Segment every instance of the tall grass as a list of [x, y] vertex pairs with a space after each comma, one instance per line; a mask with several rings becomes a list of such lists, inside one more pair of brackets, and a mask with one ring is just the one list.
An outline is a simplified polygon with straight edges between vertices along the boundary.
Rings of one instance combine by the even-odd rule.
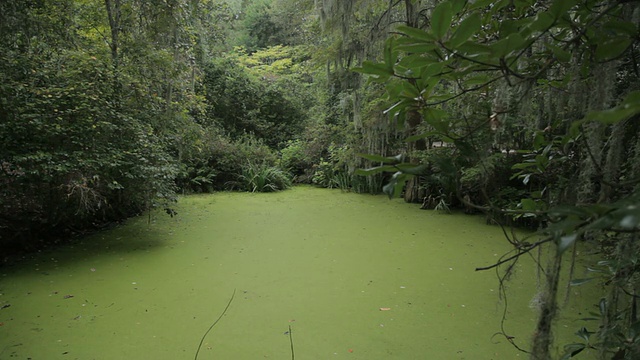
[[242, 188], [247, 191], [256, 192], [270, 192], [282, 190], [292, 187], [292, 181], [289, 174], [278, 168], [265, 163], [257, 164], [248, 163], [242, 170], [242, 173], [239, 178]]

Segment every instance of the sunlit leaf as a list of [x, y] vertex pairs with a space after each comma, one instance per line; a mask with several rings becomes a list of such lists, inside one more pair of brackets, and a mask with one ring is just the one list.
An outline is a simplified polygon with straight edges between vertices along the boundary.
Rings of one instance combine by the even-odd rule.
[[402, 154], [397, 155], [392, 157], [386, 157], [378, 155], [370, 154], [364, 154], [361, 153], [356, 155], [358, 156], [374, 162], [378, 162], [386, 164], [396, 164], [401, 162], [403, 157]]
[[592, 333], [587, 330], [586, 327], [583, 327], [579, 330], [575, 333], [575, 334], [587, 342], [589, 341], [590, 336]]
[[571, 235], [562, 236], [558, 241], [558, 252], [561, 254], [574, 244], [578, 237], [578, 235], [576, 234], [569, 234]]
[[570, 281], [570, 286], [578, 286], [584, 284], [593, 280], [595, 278], [584, 278], [580, 279], [574, 279]]
[[383, 192], [388, 195], [389, 198], [393, 198], [399, 196], [404, 186], [404, 184], [410, 175], [400, 172], [396, 172], [387, 184], [383, 186]]
[[423, 175], [428, 168], [428, 164], [422, 164], [418, 165], [414, 164], [400, 164], [396, 166], [402, 173], [414, 175]]
[[568, 344], [564, 346], [564, 349], [565, 353], [562, 357], [561, 359], [563, 360], [567, 360], [572, 358], [576, 355], [583, 351], [586, 347], [586, 345], [581, 343], [574, 343], [572, 344]]
[[[408, 53], [418, 53], [418, 54], [431, 52], [432, 51], [436, 48], [435, 45], [427, 43], [411, 43], [413, 44], [409, 44], [401, 45], [397, 46], [397, 49]], [[427, 58], [424, 58], [426, 62], [427, 61], [433, 62], [434, 61]]]
[[363, 176], [367, 176], [377, 174], [383, 172], [388, 172], [397, 171], [396, 167], [392, 165], [381, 165], [383, 166], [379, 166], [365, 169], [357, 169], [354, 173], [357, 175]]
[[525, 198], [526, 199], [521, 199], [520, 203], [522, 210], [529, 211], [536, 211], [538, 206], [537, 205], [536, 201], [531, 199], [527, 199]]
[[420, 29], [404, 25], [398, 27], [398, 31], [407, 35], [411, 38], [422, 40], [427, 42], [431, 42], [437, 40], [432, 34]]

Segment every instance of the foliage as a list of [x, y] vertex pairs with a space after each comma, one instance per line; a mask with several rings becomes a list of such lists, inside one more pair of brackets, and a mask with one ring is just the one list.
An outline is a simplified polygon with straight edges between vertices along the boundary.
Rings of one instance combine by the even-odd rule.
[[[171, 141], [192, 122], [191, 113], [197, 113], [202, 99], [194, 95], [192, 85], [195, 80], [194, 64], [190, 60], [194, 42], [187, 25], [198, 21], [181, 16], [193, 10], [185, 1], [151, 5], [128, 1], [45, 1], [0, 4], [0, 138], [4, 144], [0, 151], [2, 194], [0, 217], [0, 235], [3, 246], [36, 247], [46, 245], [51, 239], [120, 219], [157, 206], [169, 206], [176, 199], [174, 179], [178, 169], [177, 160], [172, 153], [184, 151], [187, 144]], [[174, 5], [182, 7], [183, 12], [174, 12]]]
[[199, 151], [188, 157], [184, 157], [182, 161], [182, 171], [176, 181], [185, 192], [207, 192], [232, 188], [237, 188], [237, 181], [242, 175], [245, 169], [246, 163], [259, 164], [267, 164], [267, 166], [275, 166], [277, 159], [276, 152], [261, 141], [251, 136], [244, 136], [236, 140], [232, 140], [225, 136], [213, 131], [202, 137], [202, 145]]
[[244, 190], [254, 192], [270, 192], [287, 189], [292, 185], [291, 179], [287, 173], [276, 167], [264, 163], [256, 164], [249, 163], [243, 167], [242, 175], [240, 177], [240, 184]]
[[274, 148], [278, 147], [300, 131], [304, 115], [302, 104], [292, 101], [281, 88], [277, 87], [256, 78], [244, 71], [243, 67], [230, 57], [225, 59], [214, 61], [207, 65], [203, 81], [204, 89], [208, 105], [206, 118], [202, 119], [203, 124], [210, 126], [221, 126], [234, 140], [245, 134], [251, 134]]
[[[443, 162], [436, 156], [426, 156], [427, 163], [418, 164], [395, 157], [368, 155], [362, 157], [382, 164], [359, 172], [363, 174], [394, 173], [384, 191], [391, 196], [399, 195], [406, 181], [418, 175], [433, 179], [433, 173], [444, 174], [461, 199], [463, 195], [461, 185], [491, 175], [493, 164], [507, 162], [514, 146], [523, 157], [509, 171], [511, 180], [521, 180], [515, 193], [521, 199], [508, 199], [506, 208], [498, 205], [488, 183], [476, 184], [484, 197], [476, 207], [489, 212], [536, 217], [550, 225], [539, 233], [545, 240], [523, 250], [518, 239], [509, 238], [520, 255], [546, 243], [555, 243], [559, 258], [580, 237], [601, 239], [613, 236], [614, 244], [637, 243], [635, 235], [628, 239], [625, 234], [639, 232], [636, 217], [638, 176], [621, 176], [638, 160], [623, 155], [638, 139], [638, 127], [631, 124], [640, 114], [638, 92], [630, 85], [637, 75], [627, 71], [629, 64], [637, 64], [638, 26], [635, 6], [627, 2], [587, 1], [438, 1], [432, 9], [425, 9], [429, 23], [409, 22], [396, 28], [399, 36], [389, 36], [379, 61], [364, 61], [357, 71], [368, 75], [370, 81], [386, 88], [390, 105], [386, 111], [399, 125], [414, 130], [407, 140], [433, 153], [432, 143], [445, 144], [452, 149]], [[638, 285], [635, 270], [624, 275], [625, 300], [619, 285], [608, 286], [618, 311], [608, 313], [598, 334], [602, 341], [597, 344], [601, 357], [614, 352], [616, 358], [633, 358], [637, 354], [626, 350], [628, 345], [612, 334], [619, 330], [625, 333], [634, 320], [632, 316]], [[557, 315], [558, 263], [557, 259], [547, 270], [547, 282], [541, 314], [531, 350], [533, 359], [550, 359], [552, 319]], [[631, 261], [628, 254], [613, 250], [606, 255], [618, 261]], [[574, 355], [588, 347], [569, 346], [569, 355]]]
[[286, 143], [288, 144], [279, 152], [281, 153], [280, 164], [281, 168], [291, 173], [296, 177], [304, 176], [306, 170], [311, 168], [312, 164], [305, 151], [303, 142], [299, 140], [292, 140]]

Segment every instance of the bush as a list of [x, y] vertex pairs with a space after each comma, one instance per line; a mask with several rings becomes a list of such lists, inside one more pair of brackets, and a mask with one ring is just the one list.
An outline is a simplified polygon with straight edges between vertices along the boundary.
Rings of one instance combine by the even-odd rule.
[[182, 160], [183, 168], [177, 181], [183, 192], [207, 192], [238, 187], [238, 181], [243, 174], [247, 162], [254, 164], [263, 163], [269, 166], [275, 166], [277, 161], [276, 153], [261, 141], [247, 135], [235, 141], [218, 133], [210, 133], [202, 140], [205, 144], [199, 153], [190, 154], [190, 158]]
[[244, 190], [254, 192], [270, 192], [282, 190], [290, 188], [292, 184], [289, 176], [287, 173], [276, 167], [263, 163], [256, 165], [249, 162], [246, 166], [243, 167], [242, 175], [240, 177], [240, 184]]
[[297, 140], [287, 142], [286, 147], [281, 150], [280, 167], [289, 172], [296, 177], [300, 177], [306, 174], [304, 173], [312, 168], [312, 163], [305, 152], [305, 147], [302, 141]]

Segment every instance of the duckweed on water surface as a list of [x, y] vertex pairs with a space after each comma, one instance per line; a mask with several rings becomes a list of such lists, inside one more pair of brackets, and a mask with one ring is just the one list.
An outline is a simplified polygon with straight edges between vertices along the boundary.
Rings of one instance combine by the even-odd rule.
[[[85, 238], [78, 243], [41, 254], [18, 265], [2, 269], [0, 304], [11, 305], [0, 310], [0, 359], [193, 359], [200, 339], [227, 304], [235, 289], [236, 295], [225, 315], [205, 338], [198, 359], [291, 359], [289, 325], [297, 359], [527, 359], [501, 337], [492, 335], [499, 331], [504, 302], [499, 299], [495, 272], [474, 272], [476, 266], [488, 265], [509, 248], [498, 227], [486, 226], [481, 218], [462, 215], [441, 215], [381, 196], [360, 195], [299, 186], [291, 190], [272, 194], [230, 193], [184, 197], [179, 203], [176, 217], [157, 215], [149, 226], [146, 217], [131, 219], [126, 225]], [[529, 305], [536, 292], [535, 271], [531, 260], [524, 258], [510, 284], [506, 330], [525, 346], [534, 326], [535, 312]], [[570, 334], [582, 324], [570, 320], [558, 325], [560, 333]]]

